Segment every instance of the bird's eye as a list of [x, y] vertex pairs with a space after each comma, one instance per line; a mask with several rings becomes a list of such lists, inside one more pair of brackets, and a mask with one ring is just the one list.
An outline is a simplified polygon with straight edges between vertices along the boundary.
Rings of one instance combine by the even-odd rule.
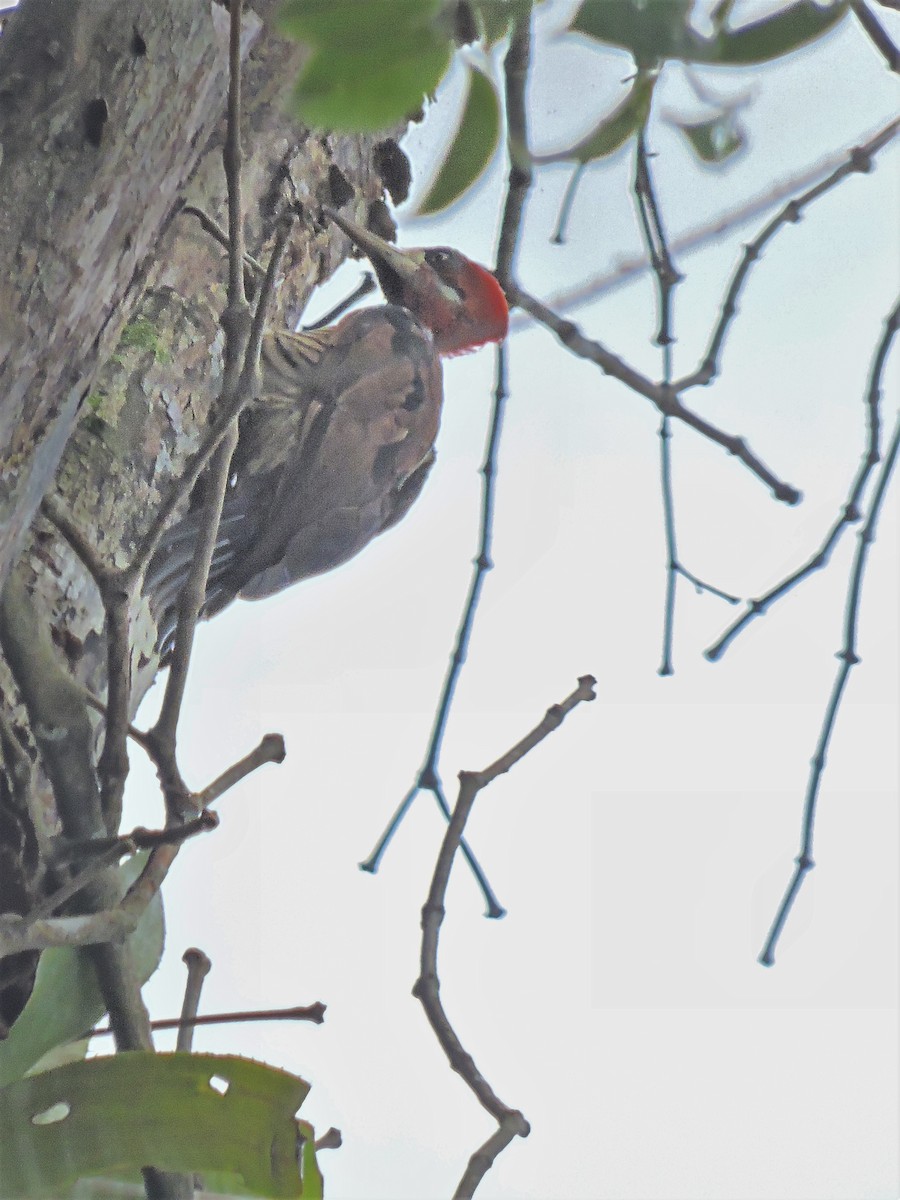
[[427, 264], [437, 270], [447, 265], [451, 259], [451, 252], [445, 249], [437, 248], [425, 250], [424, 258]]

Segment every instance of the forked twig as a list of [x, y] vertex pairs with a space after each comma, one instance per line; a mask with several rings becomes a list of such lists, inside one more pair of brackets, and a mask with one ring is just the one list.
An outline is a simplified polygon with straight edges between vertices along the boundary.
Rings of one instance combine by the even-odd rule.
[[763, 595], [748, 601], [746, 609], [705, 652], [705, 657], [716, 662], [745, 628], [757, 618], [766, 614], [774, 604], [827, 564], [834, 549], [846, 529], [861, 518], [860, 506], [871, 472], [880, 460], [880, 421], [879, 408], [883, 373], [892, 344], [900, 326], [900, 299], [888, 317], [872, 365], [866, 396], [867, 441], [861, 461], [841, 510], [819, 548], [811, 558], [779, 582]]
[[422, 937], [419, 975], [412, 992], [421, 1002], [433, 1030], [453, 1069], [462, 1077], [479, 1102], [497, 1121], [499, 1128], [473, 1155], [454, 1195], [454, 1200], [470, 1198], [499, 1153], [517, 1136], [526, 1137], [531, 1128], [521, 1112], [506, 1105], [500, 1100], [463, 1046], [448, 1018], [441, 1001], [437, 962], [440, 931], [445, 914], [445, 899], [453, 862], [466, 824], [478, 793], [511, 768], [559, 726], [578, 704], [595, 699], [595, 678], [586, 674], [579, 679], [577, 688], [559, 704], [551, 706], [538, 726], [482, 772], [460, 772], [459, 794], [437, 859], [429, 892], [422, 910]]

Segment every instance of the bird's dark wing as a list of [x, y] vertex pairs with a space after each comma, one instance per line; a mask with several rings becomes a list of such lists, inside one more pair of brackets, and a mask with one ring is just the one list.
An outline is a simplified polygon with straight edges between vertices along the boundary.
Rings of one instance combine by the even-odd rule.
[[407, 510], [412, 499], [399, 500], [404, 488], [431, 455], [439, 424], [442, 395], [441, 366], [429, 334], [403, 309], [363, 310], [348, 331], [349, 317], [336, 328], [341, 335], [322, 357], [315, 376], [339, 380], [337, 393], [328, 396], [320, 387], [314, 400], [315, 414], [306, 424], [303, 437], [292, 441], [269, 497], [267, 522], [240, 564], [239, 594], [248, 599], [268, 595], [299, 579], [321, 573], [349, 559]]
[[[329, 570], [357, 554], [376, 534], [400, 521], [419, 493], [432, 462], [442, 403], [442, 368], [430, 333], [405, 309], [387, 306], [353, 312], [335, 326], [309, 334], [267, 333], [262, 354], [263, 384], [260, 399], [244, 412], [203, 612], [212, 616], [239, 594], [247, 599], [268, 596], [303, 578]], [[161, 646], [174, 628], [173, 610], [187, 575], [200, 522], [199, 513], [191, 512], [168, 531], [147, 573], [147, 591], [160, 628]]]

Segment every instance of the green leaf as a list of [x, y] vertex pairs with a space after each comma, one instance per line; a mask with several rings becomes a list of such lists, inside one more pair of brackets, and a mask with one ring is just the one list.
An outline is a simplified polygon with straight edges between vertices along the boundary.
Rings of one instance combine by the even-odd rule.
[[474, 6], [481, 33], [481, 40], [486, 50], [490, 49], [505, 37], [513, 20], [528, 13], [532, 6], [532, 0], [477, 0]]
[[509, 6], [501, 0], [483, 0], [474, 7], [481, 34], [481, 40], [485, 48], [489, 50], [506, 36], [510, 25], [511, 17]]
[[451, 30], [442, 23], [443, 7], [438, 0], [330, 0], [289, 0], [280, 13], [280, 23], [285, 32], [309, 44], [314, 50], [297, 80], [293, 96], [294, 114], [309, 126], [345, 132], [373, 132], [389, 128], [418, 108], [426, 95], [434, 91], [448, 68], [453, 50]]
[[635, 79], [628, 94], [612, 113], [605, 117], [582, 141], [567, 149], [549, 154], [533, 156], [533, 162], [540, 164], [562, 161], [575, 161], [583, 164], [609, 156], [621, 147], [626, 141], [643, 127], [649, 115], [653, 91], [657, 76], [650, 73], [641, 73]]
[[[54, 1048], [77, 1039], [95, 1024], [106, 1011], [97, 985], [93, 968], [84, 951], [65, 948], [51, 948], [43, 952], [39, 963], [33, 992], [6, 1039], [0, 1042], [0, 1085], [8, 1084], [20, 1078]], [[164, 941], [164, 923], [161, 897], [157, 894], [142, 915], [134, 932], [128, 940], [139, 981], [144, 984], [156, 968], [161, 958]], [[146, 852], [133, 857], [120, 868], [124, 890], [136, 880], [146, 862]]]
[[309, 126], [345, 132], [376, 132], [385, 130], [406, 117], [420, 105], [424, 96], [435, 90], [450, 63], [451, 48], [449, 42], [443, 45], [411, 49], [385, 57], [366, 53], [352, 54], [344, 52], [315, 54], [298, 80], [294, 92], [293, 99], [295, 114]]
[[712, 39], [699, 39], [691, 60], [722, 65], [756, 65], [782, 57], [821, 37], [843, 19], [848, 10], [847, 0], [839, 0], [824, 8], [810, 0], [798, 0], [780, 11], [755, 23], [733, 30], [724, 30]]
[[727, 112], [709, 120], [698, 122], [673, 121], [672, 123], [684, 134], [697, 157], [703, 162], [712, 165], [719, 165], [743, 148], [746, 143], [744, 131], [735, 119], [733, 113]]
[[849, 0], [835, 0], [826, 7], [811, 0], [796, 0], [773, 14], [754, 23], [734, 29], [724, 26], [732, 7], [728, 2], [717, 5], [714, 15], [718, 31], [712, 38], [701, 37], [690, 25], [691, 0], [584, 0], [570, 26], [570, 31], [631, 51], [639, 66], [648, 66], [665, 59], [724, 65], [756, 65], [789, 54], [826, 33], [847, 14]]
[[681, 57], [693, 33], [687, 22], [694, 0], [584, 0], [570, 26], [571, 32], [580, 33], [604, 43], [629, 50], [640, 67], [652, 66], [663, 59]]
[[461, 119], [450, 148], [428, 193], [417, 211], [422, 215], [431, 214], [446, 208], [463, 194], [485, 170], [497, 147], [500, 128], [500, 104], [492, 82], [482, 71], [469, 67], [467, 93]]
[[442, 8], [442, 0], [365, 0], [364, 4], [357, 0], [287, 0], [279, 12], [278, 23], [283, 32], [295, 39], [316, 47], [344, 45], [349, 50], [384, 48], [388, 50], [395, 37], [417, 29], [431, 29]]
[[313, 1127], [306, 1121], [298, 1120], [297, 1124], [303, 1141], [301, 1165], [304, 1188], [303, 1194], [304, 1200], [322, 1200], [324, 1193], [324, 1181], [316, 1159], [315, 1140], [315, 1133]]
[[[0, 1195], [7, 1197], [58, 1196], [62, 1188], [85, 1176], [135, 1169], [149, 1163], [172, 1172], [222, 1172], [235, 1192], [270, 1197], [303, 1197], [321, 1194], [321, 1177], [310, 1179], [310, 1191], [305, 1191], [298, 1166], [296, 1112], [310, 1089], [301, 1078], [266, 1065], [233, 1056], [129, 1052], [73, 1064], [29, 1077], [0, 1090]], [[304, 1149], [300, 1166], [308, 1162]]]

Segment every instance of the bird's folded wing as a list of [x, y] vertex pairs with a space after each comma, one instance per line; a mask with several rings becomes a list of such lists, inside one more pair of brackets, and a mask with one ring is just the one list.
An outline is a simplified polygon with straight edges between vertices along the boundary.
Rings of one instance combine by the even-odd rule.
[[[269, 517], [245, 560], [246, 576], [239, 593], [247, 599], [269, 594], [300, 578], [323, 572], [351, 557], [383, 529], [396, 522], [413, 501], [413, 489], [400, 501], [404, 486], [430, 459], [439, 424], [442, 393], [440, 364], [435, 356], [420, 363], [392, 356], [353, 383], [330, 403], [322, 403], [302, 440], [292, 443], [269, 506]], [[417, 476], [416, 496], [428, 470]]]

